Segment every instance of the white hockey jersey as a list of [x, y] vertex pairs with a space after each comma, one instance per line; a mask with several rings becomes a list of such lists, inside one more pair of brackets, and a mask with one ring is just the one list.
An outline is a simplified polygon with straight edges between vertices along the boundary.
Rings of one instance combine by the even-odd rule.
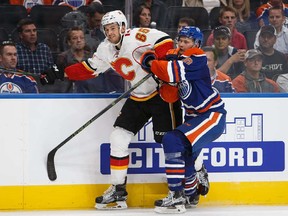
[[[76, 80], [81, 80], [98, 76], [99, 74], [104, 72], [111, 67], [125, 79], [131, 82], [132, 86], [148, 74], [141, 67], [140, 62], [140, 58], [143, 53], [148, 50], [154, 50], [160, 59], [165, 57], [165, 55], [168, 50], [173, 48], [173, 40], [165, 33], [155, 29], [141, 28], [135, 28], [133, 29], [128, 29], [125, 34], [122, 43], [120, 51], [106, 39], [100, 44], [97, 50], [94, 54], [93, 57], [84, 62], [70, 66], [65, 69], [65, 73], [68, 75], [69, 79]], [[150, 78], [134, 90], [131, 94], [132, 98], [136, 100], [144, 100], [148, 98], [157, 91], [157, 84], [153, 78]], [[79, 70], [79, 66], [83, 69]], [[82, 66], [78, 65], [82, 63]]]

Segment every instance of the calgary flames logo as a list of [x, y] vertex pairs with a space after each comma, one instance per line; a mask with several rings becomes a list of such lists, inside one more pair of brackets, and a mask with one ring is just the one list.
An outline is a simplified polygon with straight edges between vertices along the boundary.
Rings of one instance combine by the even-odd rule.
[[121, 57], [123, 58], [121, 58], [116, 59], [113, 63], [112, 61], [111, 65], [114, 69], [117, 72], [125, 79], [130, 81], [134, 79], [135, 77], [135, 73], [132, 61], [130, 59]]

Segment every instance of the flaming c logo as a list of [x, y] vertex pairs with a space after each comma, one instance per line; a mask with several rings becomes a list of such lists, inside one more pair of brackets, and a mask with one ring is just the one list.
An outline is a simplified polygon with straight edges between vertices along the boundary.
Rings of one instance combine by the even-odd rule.
[[133, 64], [131, 60], [127, 58], [118, 58], [118, 59], [111, 63], [111, 64], [115, 71], [119, 73], [123, 78], [130, 81], [134, 79], [135, 77], [135, 72], [133, 68]]

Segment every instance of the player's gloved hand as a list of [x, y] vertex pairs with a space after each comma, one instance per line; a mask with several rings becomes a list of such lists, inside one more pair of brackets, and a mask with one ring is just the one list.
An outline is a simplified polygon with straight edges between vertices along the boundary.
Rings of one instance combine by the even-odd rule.
[[42, 85], [50, 84], [50, 85], [54, 84], [55, 80], [58, 79], [63, 81], [64, 79], [64, 71], [60, 71], [55, 63], [52, 67], [45, 71], [46, 72], [41, 73], [40, 77], [40, 81]]
[[167, 51], [169, 52], [166, 53], [166, 60], [171, 61], [179, 59], [178, 58], [178, 56], [179, 48], [175, 49], [171, 49]]
[[59, 70], [59, 69], [56, 64], [54, 64], [51, 69], [52, 71], [55, 75], [56, 79], [59, 79], [63, 81], [64, 79], [64, 71], [62, 70], [63, 71]]
[[46, 85], [46, 84], [50, 85], [54, 84], [56, 77], [56, 76], [53, 70], [51, 69], [53, 68], [49, 68], [49, 69], [42, 73], [41, 73], [40, 77], [40, 81], [42, 85]]
[[152, 73], [151, 69], [149, 68], [151, 68], [150, 61], [157, 59], [158, 59], [157, 55], [154, 51], [150, 50], [149, 50], [145, 52], [144, 52], [141, 57], [140, 60], [141, 65], [142, 69], [149, 73]]

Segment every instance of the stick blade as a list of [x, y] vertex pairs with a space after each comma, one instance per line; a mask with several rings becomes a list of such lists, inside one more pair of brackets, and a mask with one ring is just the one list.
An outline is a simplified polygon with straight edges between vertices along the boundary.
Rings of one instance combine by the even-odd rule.
[[55, 181], [57, 179], [57, 175], [56, 172], [54, 159], [55, 153], [55, 151], [51, 150], [53, 151], [49, 152], [47, 159], [47, 169], [48, 177], [51, 181]]

